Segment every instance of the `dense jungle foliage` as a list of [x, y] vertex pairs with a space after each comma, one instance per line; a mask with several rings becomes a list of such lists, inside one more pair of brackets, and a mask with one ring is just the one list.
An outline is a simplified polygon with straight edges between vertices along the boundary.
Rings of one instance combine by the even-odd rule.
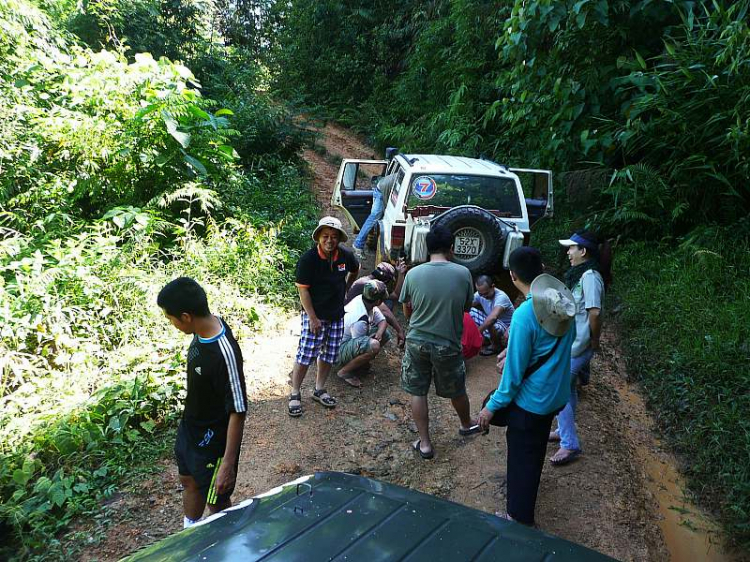
[[202, 6], [192, 2], [149, 2], [4, 0], [0, 2], [0, 558], [71, 559], [66, 547], [85, 540], [60, 542], [60, 532], [76, 516], [85, 512], [104, 522], [103, 504], [123, 476], [131, 475], [164, 450], [166, 429], [182, 405], [185, 340], [164, 318], [154, 302], [159, 289], [176, 275], [192, 275], [206, 287], [214, 311], [224, 316], [240, 338], [247, 337], [294, 294], [290, 276], [299, 253], [309, 246], [309, 234], [317, 212], [296, 159], [303, 139], [284, 108], [265, 94], [267, 72], [254, 61], [251, 46], [226, 47], [223, 41], [214, 40]]
[[442, 152], [487, 157], [508, 164], [550, 168], [557, 172], [578, 171], [557, 184], [557, 217], [533, 234], [551, 261], [560, 252], [553, 241], [585, 225], [593, 226], [616, 241], [614, 296], [621, 299], [620, 330], [632, 372], [640, 375], [661, 425], [683, 455], [693, 489], [705, 505], [719, 513], [733, 540], [750, 549], [750, 427], [743, 412], [750, 411], [749, 277], [750, 145], [750, 1], [640, 0], [467, 0], [401, 1], [288, 0], [268, 9], [269, 61], [277, 88], [289, 98], [322, 107], [328, 114], [368, 134], [380, 146], [398, 146], [404, 151]]

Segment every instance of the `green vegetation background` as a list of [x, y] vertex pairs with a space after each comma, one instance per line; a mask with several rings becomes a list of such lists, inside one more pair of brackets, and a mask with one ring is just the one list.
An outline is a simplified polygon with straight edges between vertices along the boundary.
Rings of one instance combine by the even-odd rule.
[[248, 338], [291, 302], [294, 264], [307, 247], [317, 211], [297, 156], [305, 138], [286, 109], [267, 95], [267, 73], [248, 48], [214, 41], [204, 7], [192, 2], [3, 0], [0, 4], [0, 559], [70, 559], [91, 534], [63, 541], [68, 523], [81, 513], [100, 523], [107, 519], [103, 504], [124, 476], [132, 476], [165, 450], [184, 392], [184, 337], [174, 330], [155, 305], [157, 291], [178, 274], [194, 276], [206, 287], [213, 311], [225, 317], [241, 340]]
[[693, 489], [704, 504], [719, 513], [733, 541], [750, 549], [750, 386], [748, 330], [750, 170], [750, 2], [669, 0], [450, 0], [390, 2], [354, 0], [0, 0], [0, 546], [1, 557], [69, 559], [75, 540], [61, 540], [68, 523], [79, 514], [106, 518], [100, 503], [139, 462], [164, 450], [166, 431], [179, 408], [184, 343], [153, 306], [157, 290], [175, 275], [193, 275], [206, 285], [212, 303], [242, 337], [260, 328], [276, 307], [289, 304], [291, 267], [306, 246], [315, 211], [296, 156], [304, 140], [280, 98], [325, 113], [368, 134], [378, 146], [395, 145], [405, 150], [484, 155], [509, 164], [552, 168], [557, 174], [557, 218], [539, 226], [534, 239], [564, 267], [555, 239], [585, 225], [595, 226], [615, 242], [615, 314], [632, 373], [640, 377], [655, 413], [683, 459]]
[[315, 107], [370, 136], [378, 146], [398, 146], [404, 151], [484, 155], [507, 165], [549, 167], [557, 173], [556, 218], [537, 229], [532, 237], [561, 270], [566, 266], [555, 240], [585, 226], [595, 227], [615, 242], [615, 277], [612, 291], [618, 303], [607, 317], [616, 321], [632, 374], [641, 380], [655, 415], [680, 454], [692, 488], [704, 505], [718, 513], [734, 543], [750, 550], [750, 344], [747, 320], [750, 316], [750, 221], [750, 34], [747, 1], [525, 0], [494, 2], [487, 0], [385, 1], [290, 0], [268, 11], [274, 27], [268, 58], [276, 86], [287, 97]]

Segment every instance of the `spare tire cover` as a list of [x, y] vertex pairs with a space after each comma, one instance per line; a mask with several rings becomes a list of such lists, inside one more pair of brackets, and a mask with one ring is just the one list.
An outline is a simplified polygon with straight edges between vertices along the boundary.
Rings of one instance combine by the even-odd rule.
[[454, 261], [468, 268], [473, 275], [493, 272], [500, 267], [506, 234], [506, 230], [501, 222], [490, 212], [480, 207], [469, 205], [463, 205], [449, 210], [435, 218], [432, 222], [431, 227], [441, 225], [446, 227], [454, 234]]

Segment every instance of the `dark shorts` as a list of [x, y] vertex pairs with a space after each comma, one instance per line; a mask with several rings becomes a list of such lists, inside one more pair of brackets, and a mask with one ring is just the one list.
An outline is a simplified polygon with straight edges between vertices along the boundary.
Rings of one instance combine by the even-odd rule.
[[[219, 456], [214, 452], [202, 449], [191, 444], [181, 422], [178, 431], [174, 451], [178, 467], [178, 471], [181, 476], [191, 476], [196, 482], [201, 493], [206, 500], [208, 504], [215, 505], [225, 503], [231, 497], [234, 487], [224, 494], [218, 495], [215, 490], [214, 483], [224, 456]], [[224, 448], [222, 445], [219, 455], [223, 455]], [[235, 473], [238, 467], [238, 462], [235, 462]]]
[[407, 340], [402, 365], [401, 383], [402, 387], [407, 393], [417, 396], [427, 396], [434, 375], [436, 395], [446, 398], [456, 398], [466, 394], [465, 381], [465, 365], [461, 347], [444, 346], [431, 343]]

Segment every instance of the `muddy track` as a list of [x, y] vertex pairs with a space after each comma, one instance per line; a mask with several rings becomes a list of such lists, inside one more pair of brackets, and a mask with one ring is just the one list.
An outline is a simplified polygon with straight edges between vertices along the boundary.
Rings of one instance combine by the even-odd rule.
[[[244, 344], [250, 404], [234, 501], [255, 495], [301, 475], [321, 470], [347, 471], [407, 486], [490, 512], [505, 506], [505, 433], [495, 427], [487, 437], [459, 438], [457, 420], [448, 402], [431, 395], [431, 424], [437, 455], [433, 462], [419, 460], [408, 447], [417, 433], [408, 408], [408, 397], [399, 387], [401, 352], [391, 343], [376, 360], [360, 391], [333, 379], [327, 387], [340, 400], [336, 410], [325, 410], [310, 400], [314, 375], [311, 371], [303, 387], [304, 416], [293, 420], [286, 415], [288, 383], [299, 330], [297, 317], [284, 318], [276, 328]], [[579, 461], [564, 467], [545, 466], [536, 510], [540, 529], [625, 561], [661, 561], [670, 559], [658, 522], [658, 507], [646, 484], [648, 476], [638, 452], [656, 450], [648, 417], [640, 401], [622, 400], [622, 391], [628, 387], [611, 328], [605, 335], [604, 350], [592, 363], [592, 383], [581, 391], [579, 427], [585, 453]], [[125, 490], [106, 508], [111, 523], [100, 540], [86, 548], [80, 559], [115, 560], [182, 528], [180, 488], [172, 458], [165, 458], [157, 475], [132, 490]], [[318, 149], [304, 152], [313, 174], [313, 187], [323, 210], [327, 208], [337, 169], [333, 162], [341, 157], [375, 157], [373, 151], [348, 131], [329, 124], [323, 127]], [[473, 411], [477, 410], [483, 396], [498, 383], [493, 357], [478, 357], [467, 362], [467, 384]], [[94, 536], [97, 525], [84, 522]], [[371, 257], [362, 269], [366, 271], [373, 266]], [[555, 451], [555, 445], [549, 445], [548, 457]]]

